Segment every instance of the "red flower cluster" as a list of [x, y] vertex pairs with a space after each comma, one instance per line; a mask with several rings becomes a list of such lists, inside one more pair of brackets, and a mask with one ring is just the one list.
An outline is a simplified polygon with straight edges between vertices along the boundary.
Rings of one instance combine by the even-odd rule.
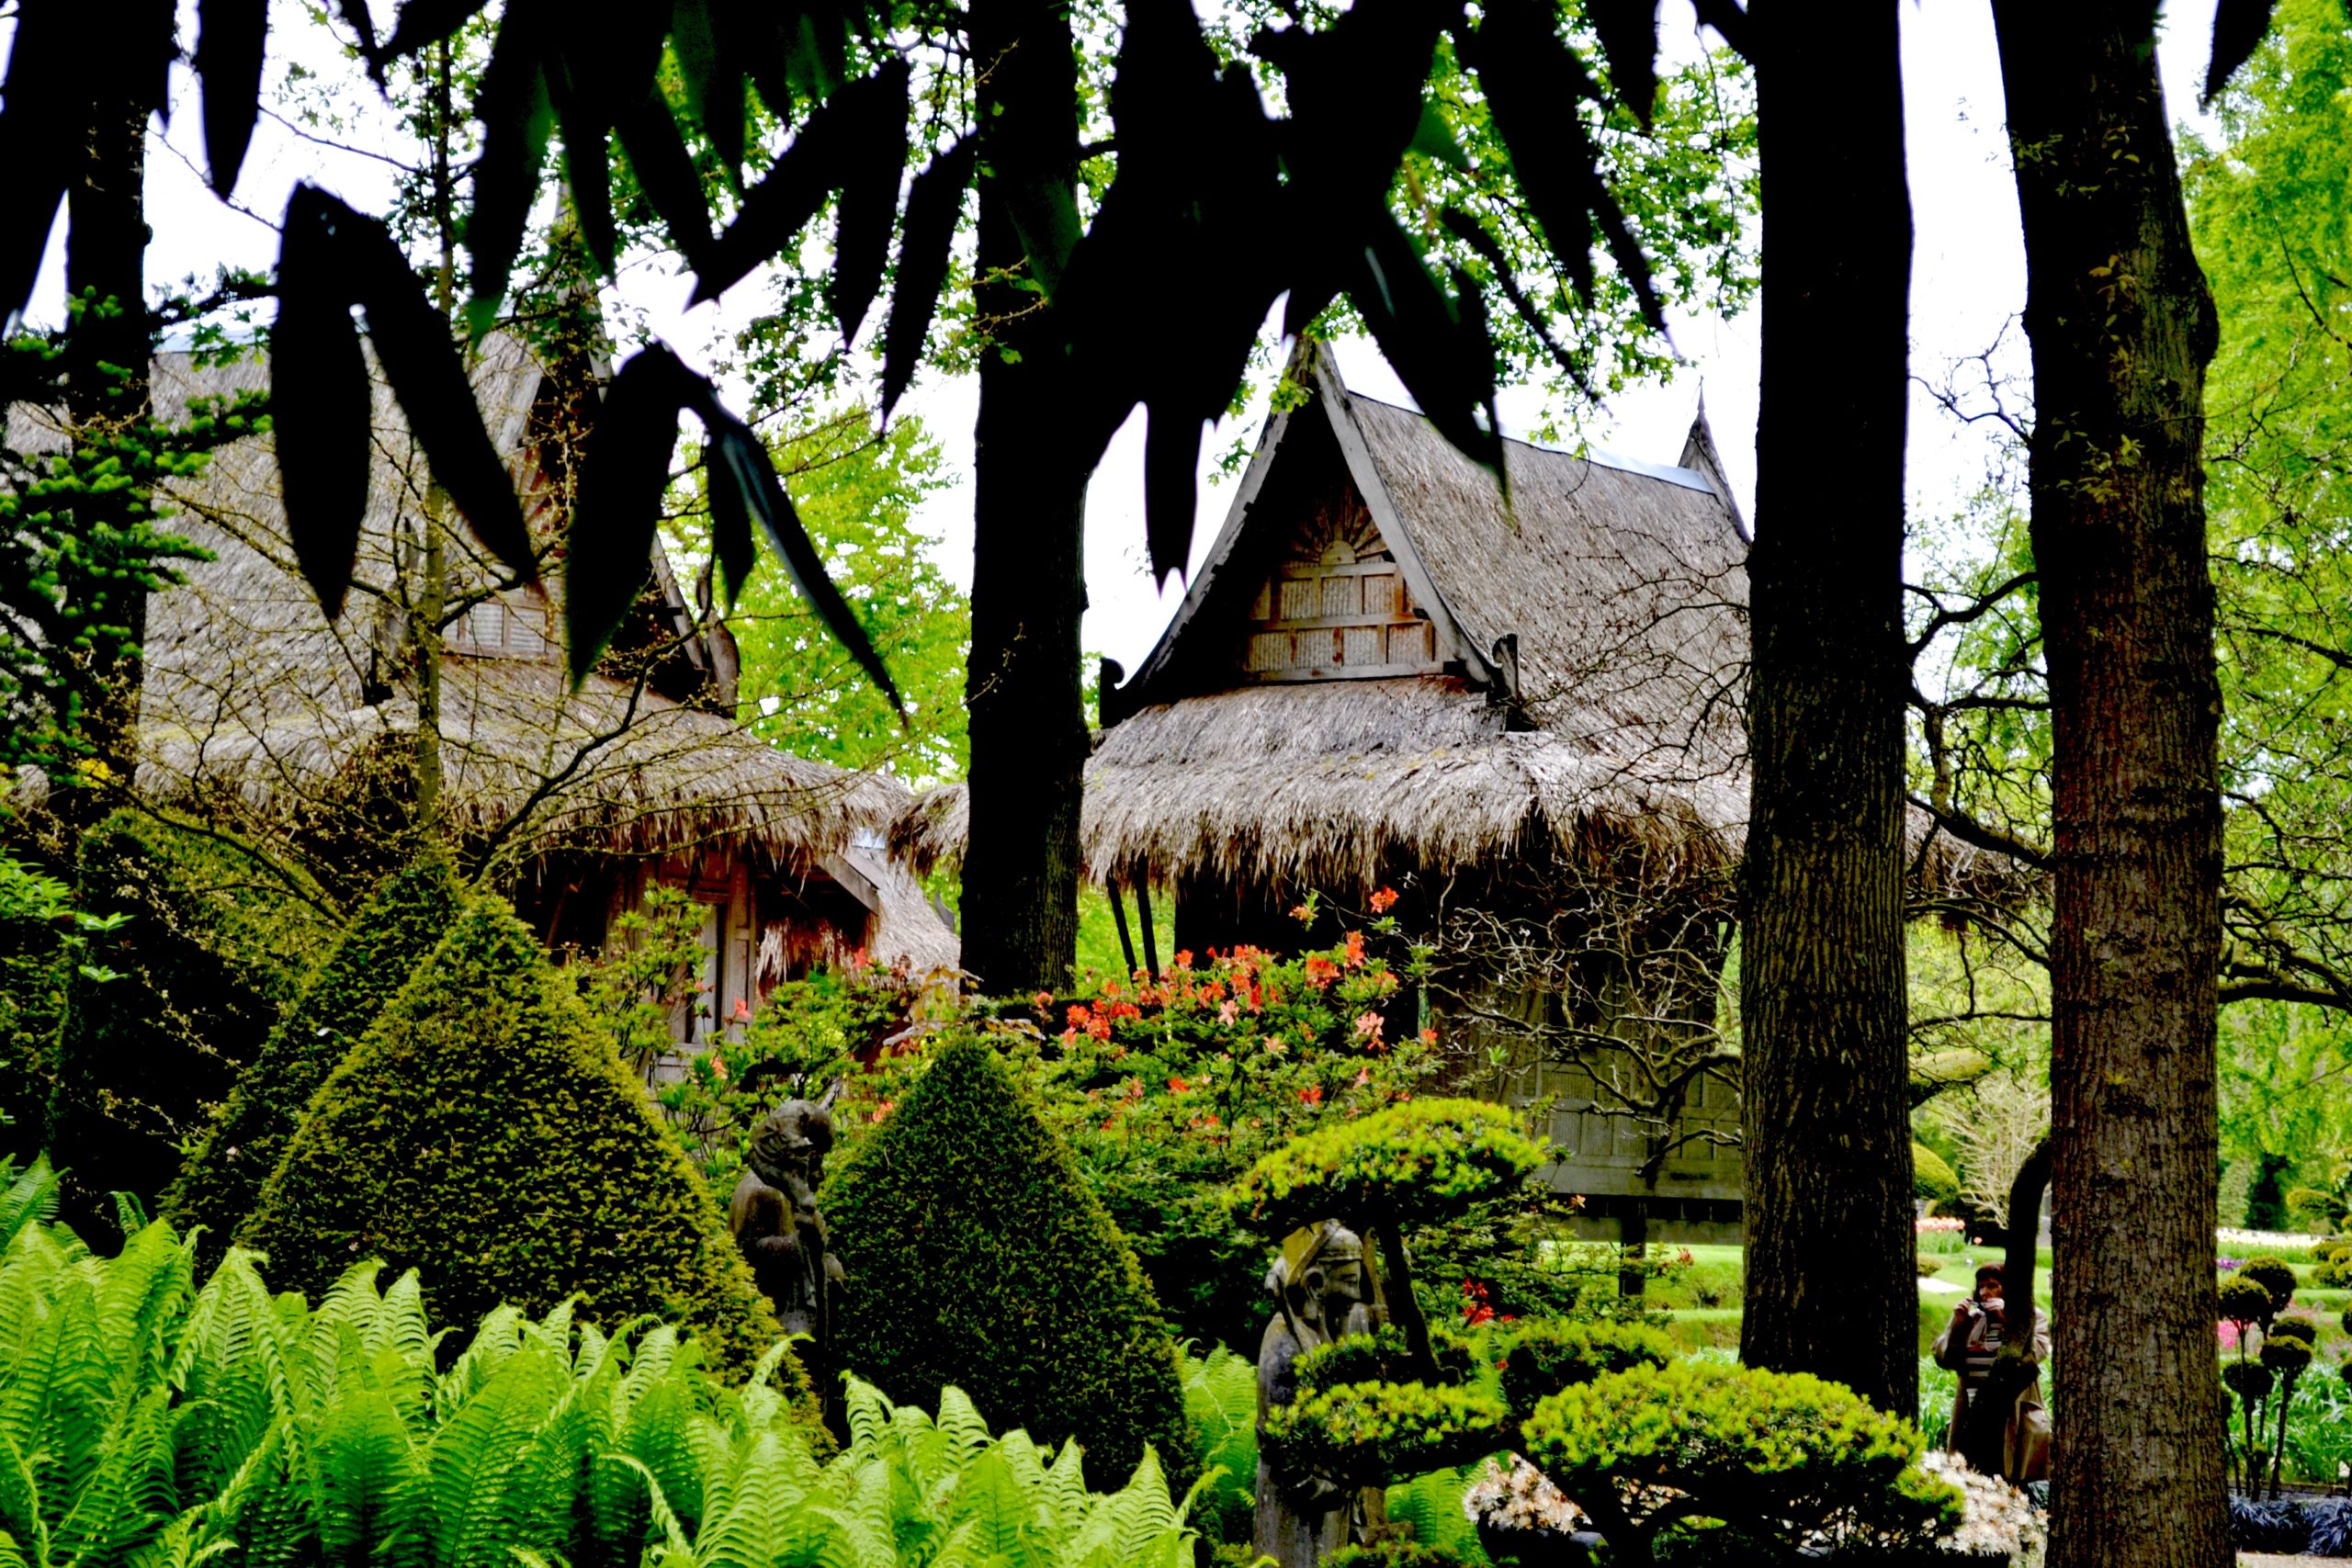
[[1371, 909], [1376, 915], [1384, 915], [1396, 904], [1400, 896], [1392, 888], [1384, 886], [1372, 893], [1369, 901]]

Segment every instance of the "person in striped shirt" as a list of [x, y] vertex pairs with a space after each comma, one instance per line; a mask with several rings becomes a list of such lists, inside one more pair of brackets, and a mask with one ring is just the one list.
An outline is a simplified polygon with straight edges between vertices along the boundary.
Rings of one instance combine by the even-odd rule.
[[[2012, 1314], [2006, 1300], [2004, 1269], [1992, 1261], [1977, 1268], [1973, 1295], [1955, 1307], [1952, 1318], [1931, 1348], [1936, 1362], [1960, 1374], [1946, 1446], [1976, 1470], [2018, 1483], [2046, 1478], [2049, 1430], [2039, 1371], [2051, 1351], [2046, 1316], [2024, 1303]], [[1973, 1419], [1977, 1401], [1986, 1393], [1996, 1356], [2012, 1337], [2030, 1331], [2029, 1359], [2034, 1375], [2013, 1397], [2000, 1427]]]

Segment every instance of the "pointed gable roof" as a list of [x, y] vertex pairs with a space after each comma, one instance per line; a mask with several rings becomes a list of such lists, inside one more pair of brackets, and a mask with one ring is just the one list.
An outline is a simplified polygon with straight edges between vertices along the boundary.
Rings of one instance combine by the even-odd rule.
[[[1509, 488], [1451, 446], [1422, 415], [1349, 392], [1327, 347], [1305, 343], [1290, 373], [1308, 389], [1306, 400], [1271, 420], [1210, 555], [1161, 641], [1134, 677], [1104, 695], [1106, 725], [1148, 706], [1240, 685], [1231, 663], [1235, 625], [1257, 592], [1272, 550], [1296, 524], [1297, 487], [1283, 472], [1331, 448], [1409, 587], [1412, 604], [1429, 617], [1442, 670], [1518, 715], [1518, 722], [1621, 758], [1690, 749], [1696, 737], [1706, 771], [1717, 772], [1739, 750], [1734, 688], [1746, 660], [1746, 541], [1719, 472], [1565, 453], [1514, 440], [1504, 442]], [[1713, 454], [1702, 411], [1690, 446]]]

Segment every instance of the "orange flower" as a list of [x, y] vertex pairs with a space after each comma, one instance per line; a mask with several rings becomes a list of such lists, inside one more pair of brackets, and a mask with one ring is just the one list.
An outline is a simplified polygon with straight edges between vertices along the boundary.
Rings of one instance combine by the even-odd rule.
[[1049, 1011], [1054, 999], [1050, 992], [1042, 990], [1035, 994], [1034, 1002], [1039, 1012]]
[[1385, 914], [1398, 902], [1399, 895], [1391, 888], [1384, 886], [1372, 893], [1369, 901], [1371, 909], [1376, 915]]
[[1303, 968], [1307, 984], [1318, 990], [1325, 988], [1341, 974], [1339, 966], [1321, 954], [1311, 954], [1306, 959]]
[[1436, 1028], [1432, 1026], [1424, 1029], [1420, 1032], [1419, 1038], [1424, 1044], [1434, 1046], [1438, 1041], [1439, 1035]]
[[1169, 1089], [1173, 1092], [1180, 1095], [1188, 1092], [1190, 1086], [1182, 1077], [1170, 1077], [1167, 1081]]
[[1298, 1091], [1297, 1097], [1302, 1103], [1310, 1106], [1320, 1106], [1324, 1097], [1323, 1090], [1319, 1085], [1311, 1085]]
[[1304, 925], [1311, 923], [1316, 915], [1311, 904], [1302, 903], [1294, 907], [1289, 912], [1291, 917]]
[[1189, 950], [1179, 950], [1173, 956], [1173, 967], [1179, 971], [1189, 971], [1193, 966], [1194, 954]]
[[885, 1100], [879, 1103], [870, 1116], [869, 1120], [871, 1123], [879, 1123], [891, 1112], [895, 1105], [895, 1100]]
[[1365, 950], [1363, 933], [1358, 931], [1351, 931], [1346, 933], [1344, 961], [1349, 967], [1359, 967], [1365, 962]]

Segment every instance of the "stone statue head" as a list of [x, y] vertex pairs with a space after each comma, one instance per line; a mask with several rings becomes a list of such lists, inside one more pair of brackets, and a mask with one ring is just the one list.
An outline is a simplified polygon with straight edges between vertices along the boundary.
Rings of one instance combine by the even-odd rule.
[[1288, 1314], [1315, 1332], [1330, 1337], [1345, 1331], [1351, 1309], [1366, 1299], [1363, 1247], [1359, 1235], [1337, 1221], [1327, 1221], [1292, 1235], [1266, 1281]]
[[830, 1110], [840, 1088], [836, 1082], [819, 1101], [797, 1099], [786, 1100], [765, 1116], [752, 1134], [747, 1161], [763, 1180], [780, 1188], [794, 1180], [813, 1188], [820, 1179], [823, 1160], [834, 1143], [834, 1130]]

